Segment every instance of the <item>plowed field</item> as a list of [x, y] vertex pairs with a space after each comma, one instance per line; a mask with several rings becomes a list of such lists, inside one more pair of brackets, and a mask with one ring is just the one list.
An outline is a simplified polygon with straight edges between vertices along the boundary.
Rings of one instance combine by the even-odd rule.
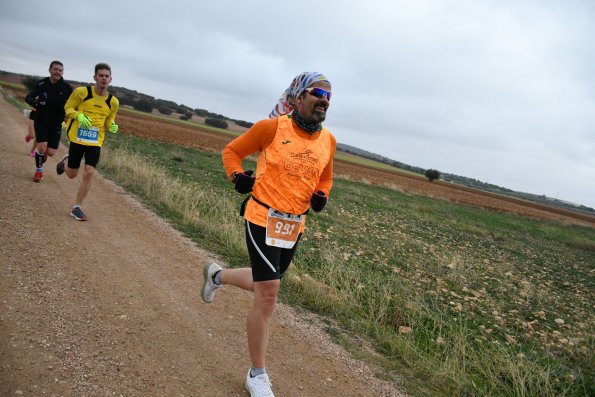
[[[439, 181], [430, 182], [425, 178], [355, 164], [340, 160], [335, 160], [335, 175], [355, 180], [363, 181], [396, 189], [400, 191], [417, 195], [429, 196], [496, 211], [508, 212], [523, 216], [545, 219], [553, 219], [573, 223], [595, 226], [595, 216], [498, 195]], [[234, 136], [208, 130], [199, 126], [184, 124], [174, 120], [163, 120], [134, 113], [123, 110], [118, 114], [118, 121], [122, 133], [175, 144], [207, 151], [219, 152]]]

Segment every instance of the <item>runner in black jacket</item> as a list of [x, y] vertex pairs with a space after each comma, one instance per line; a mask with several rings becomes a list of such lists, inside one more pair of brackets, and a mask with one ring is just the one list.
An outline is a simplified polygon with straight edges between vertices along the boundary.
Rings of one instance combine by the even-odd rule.
[[40, 80], [26, 97], [26, 102], [36, 109], [36, 113], [34, 125], [37, 146], [35, 154], [36, 170], [33, 180], [35, 182], [40, 182], [43, 175], [43, 164], [48, 156], [53, 156], [59, 145], [62, 126], [65, 116], [64, 106], [66, 102], [73, 90], [70, 84], [66, 83], [63, 78], [63, 64], [58, 61], [52, 61], [49, 68], [50, 76]]

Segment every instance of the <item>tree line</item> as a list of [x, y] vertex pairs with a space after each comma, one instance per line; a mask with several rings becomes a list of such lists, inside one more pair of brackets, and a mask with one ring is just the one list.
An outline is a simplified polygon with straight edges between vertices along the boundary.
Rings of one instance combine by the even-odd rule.
[[[475, 179], [448, 173], [441, 172], [435, 169], [426, 169], [410, 165], [373, 153], [349, 145], [338, 143], [337, 150], [386, 164], [425, 176], [429, 181], [440, 180], [457, 184], [485, 191], [552, 205], [558, 207], [595, 215], [595, 209], [582, 205], [577, 205], [547, 196], [515, 191], [510, 189]], [[179, 105], [173, 101], [163, 100], [122, 87], [111, 86], [110, 91], [120, 99], [120, 104], [130, 106], [137, 110], [149, 113], [156, 109], [162, 114], [169, 115], [175, 112], [179, 114], [180, 119], [189, 120], [193, 114], [205, 118], [205, 124], [224, 129], [228, 128], [228, 121], [232, 121], [245, 128], [250, 128], [254, 123], [241, 120], [231, 119], [222, 115], [210, 112], [204, 109], [193, 109], [185, 105]], [[23, 75], [4, 71], [0, 71], [0, 75], [20, 76], [22, 84], [30, 90], [41, 77]], [[74, 85], [86, 85], [86, 83], [68, 81]]]
[[[146, 94], [141, 93], [124, 87], [114, 86], [110, 86], [109, 91], [118, 98], [121, 106], [128, 106], [138, 111], [150, 113], [155, 109], [161, 114], [170, 116], [174, 113], [178, 113], [181, 120], [190, 120], [194, 114], [205, 119], [204, 124], [215, 127], [225, 129], [229, 127], [228, 121], [233, 122], [242, 127], [249, 128], [254, 124], [243, 120], [232, 119], [220, 114], [209, 112], [208, 110], [199, 108], [193, 109], [191, 107], [168, 100], [158, 99]], [[37, 76], [25, 76], [21, 75], [21, 82], [30, 92], [33, 87], [41, 78]], [[75, 86], [86, 85], [86, 83], [72, 81], [68, 82]]]

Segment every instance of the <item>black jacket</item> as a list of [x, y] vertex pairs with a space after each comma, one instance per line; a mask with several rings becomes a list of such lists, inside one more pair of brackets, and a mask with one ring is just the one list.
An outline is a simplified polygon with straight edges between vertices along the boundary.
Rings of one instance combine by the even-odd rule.
[[48, 128], [53, 130], [61, 128], [61, 123], [64, 121], [65, 115], [64, 105], [72, 92], [73, 88], [61, 78], [57, 83], [51, 84], [49, 76], [38, 82], [30, 93], [26, 96], [25, 101], [30, 105], [36, 109], [36, 122], [42, 123]]

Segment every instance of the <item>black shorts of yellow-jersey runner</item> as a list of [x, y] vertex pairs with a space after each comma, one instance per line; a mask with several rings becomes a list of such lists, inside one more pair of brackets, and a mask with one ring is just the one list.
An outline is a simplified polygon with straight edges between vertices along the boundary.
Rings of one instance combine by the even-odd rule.
[[101, 151], [101, 147], [97, 146], [93, 146], [83, 145], [75, 142], [71, 142], [69, 147], [68, 168], [79, 169], [84, 156], [85, 164], [96, 168], [100, 158]]

